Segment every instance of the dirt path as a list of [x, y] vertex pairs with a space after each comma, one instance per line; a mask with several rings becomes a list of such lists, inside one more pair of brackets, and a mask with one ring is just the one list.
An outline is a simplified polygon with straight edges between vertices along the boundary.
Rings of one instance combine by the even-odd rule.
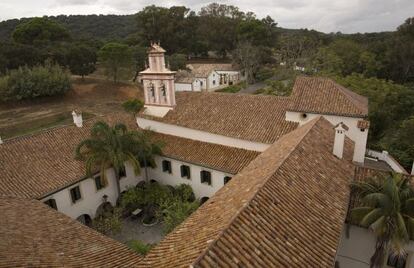
[[70, 113], [74, 109], [91, 114], [100, 115], [110, 112], [122, 109], [120, 104], [126, 100], [132, 98], [137, 98], [142, 99], [142, 90], [136, 85], [124, 83], [120, 83], [116, 84], [112, 82], [103, 79], [89, 78], [82, 79], [75, 78], [73, 84], [73, 89], [64, 96], [45, 98], [33, 101], [25, 101], [17, 103], [0, 104], [0, 134], [10, 128], [15, 128], [21, 126], [28, 125], [34, 121], [49, 118], [61, 114]]

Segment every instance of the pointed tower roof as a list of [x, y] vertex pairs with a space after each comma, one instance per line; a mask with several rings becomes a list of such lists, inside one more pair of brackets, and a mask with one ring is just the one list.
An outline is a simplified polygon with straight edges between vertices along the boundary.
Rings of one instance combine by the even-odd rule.
[[148, 53], [164, 53], [167, 51], [165, 50], [161, 47], [159, 43], [151, 43], [151, 45], [148, 51]]

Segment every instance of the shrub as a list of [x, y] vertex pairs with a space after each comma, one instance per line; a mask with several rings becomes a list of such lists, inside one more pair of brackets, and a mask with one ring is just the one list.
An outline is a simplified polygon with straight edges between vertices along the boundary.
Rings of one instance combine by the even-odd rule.
[[144, 104], [141, 100], [137, 99], [132, 99], [125, 101], [122, 105], [125, 111], [133, 115], [134, 116], [143, 108]]
[[33, 99], [38, 97], [60, 95], [71, 89], [70, 76], [58, 65], [53, 65], [48, 63], [44, 66], [36, 66], [32, 68], [26, 67], [28, 66], [18, 68], [20, 69], [10, 71], [10, 73], [0, 78], [0, 101], [8, 101], [28, 99]]
[[239, 92], [242, 88], [246, 87], [246, 82], [244, 81], [245, 82], [241, 82], [235, 85], [231, 85], [222, 89], [215, 91], [217, 92], [234, 93], [235, 93]]
[[170, 205], [170, 206], [163, 211], [164, 213], [163, 219], [164, 223], [163, 228], [165, 233], [169, 233], [170, 232], [177, 226], [181, 223], [192, 213], [199, 207], [199, 203], [198, 201], [194, 202], [187, 202], [177, 199], [175, 200]]
[[138, 253], [138, 254], [145, 255], [149, 252], [152, 247], [152, 245], [150, 244], [146, 244], [138, 240], [131, 240], [126, 243], [128, 247]]
[[193, 190], [191, 186], [187, 184], [180, 184], [180, 185], [176, 187], [175, 192], [176, 196], [182, 201], [186, 201], [191, 202], [195, 201], [195, 196]]
[[92, 220], [92, 228], [103, 234], [112, 234], [120, 232], [122, 226], [121, 217], [121, 211], [119, 208], [115, 208], [112, 213], [107, 213], [104, 215], [99, 216]]
[[263, 81], [268, 79], [272, 77], [273, 77], [274, 73], [273, 69], [268, 67], [264, 67], [260, 69], [259, 70], [256, 75], [256, 79], [259, 81]]

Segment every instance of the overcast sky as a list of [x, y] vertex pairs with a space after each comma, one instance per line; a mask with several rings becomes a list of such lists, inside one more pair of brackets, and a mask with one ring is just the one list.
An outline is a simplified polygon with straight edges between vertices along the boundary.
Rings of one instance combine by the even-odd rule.
[[[393, 30], [407, 18], [414, 16], [414, 0], [237, 0], [217, 1], [221, 3], [237, 5], [242, 11], [253, 11], [260, 17], [271, 15], [281, 27], [290, 28], [303, 28], [314, 29], [325, 32], [335, 32], [340, 31], [344, 33], [384, 31]], [[196, 11], [213, 1], [199, 0], [175, 0], [171, 1], [129, 0], [0, 0], [0, 21], [13, 18], [30, 17], [34, 16], [68, 14], [132, 14], [141, 10], [144, 6], [154, 4], [163, 6], [184, 5]]]

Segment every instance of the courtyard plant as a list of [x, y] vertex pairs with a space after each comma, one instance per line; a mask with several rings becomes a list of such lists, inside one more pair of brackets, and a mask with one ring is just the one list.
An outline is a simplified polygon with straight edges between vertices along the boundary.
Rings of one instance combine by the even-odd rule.
[[145, 184], [145, 187], [140, 187], [130, 188], [123, 196], [121, 202], [122, 208], [131, 211], [137, 208], [143, 209], [142, 223], [149, 225], [161, 220], [163, 223], [164, 232], [167, 233], [171, 231], [199, 207], [199, 201], [194, 198], [194, 194], [191, 187], [183, 184], [175, 187], [173, 191], [171, 190], [171, 186], [163, 185], [156, 183], [152, 183], [148, 184]]
[[104, 122], [100, 121], [95, 123], [91, 130], [90, 137], [82, 141], [76, 148], [76, 158], [85, 162], [86, 168], [86, 174], [89, 178], [94, 172], [99, 172], [101, 177], [105, 181], [107, 180], [106, 175], [106, 170], [110, 168], [114, 168], [118, 196], [120, 196], [120, 171], [125, 168], [124, 164], [128, 161], [133, 167], [135, 173], [140, 174], [140, 165], [136, 156], [139, 150], [140, 144], [140, 134], [138, 131], [130, 130], [123, 124], [117, 124], [112, 127]]
[[378, 176], [370, 178], [366, 181], [352, 183], [353, 192], [357, 200], [357, 206], [351, 210], [351, 218], [352, 222], [363, 227], [367, 228], [375, 234], [376, 238], [375, 251], [370, 260], [370, 267], [383, 267], [390, 253], [395, 258], [404, 258], [406, 254], [405, 247], [410, 239], [414, 239], [414, 192], [409, 179], [399, 174], [391, 174], [384, 176]]

